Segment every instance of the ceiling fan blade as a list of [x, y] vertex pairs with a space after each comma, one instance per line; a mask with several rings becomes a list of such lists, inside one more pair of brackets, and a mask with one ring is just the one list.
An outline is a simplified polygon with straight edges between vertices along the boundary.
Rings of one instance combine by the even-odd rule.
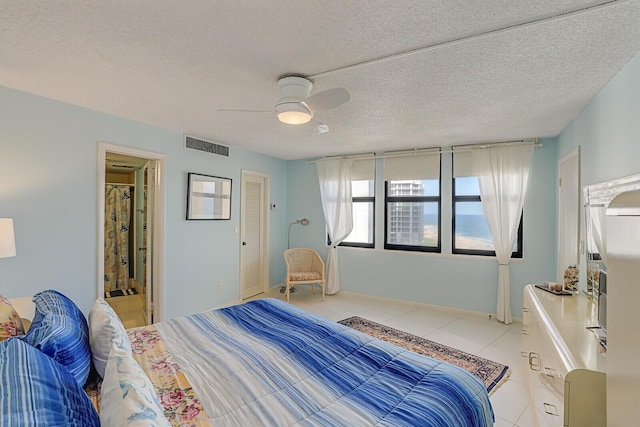
[[343, 104], [350, 100], [350, 96], [346, 89], [342, 88], [335, 88], [319, 92], [307, 98], [303, 101], [311, 112], [316, 112], [331, 109]]
[[218, 112], [238, 112], [257, 113], [273, 113], [273, 110], [261, 110], [241, 109], [217, 109]]

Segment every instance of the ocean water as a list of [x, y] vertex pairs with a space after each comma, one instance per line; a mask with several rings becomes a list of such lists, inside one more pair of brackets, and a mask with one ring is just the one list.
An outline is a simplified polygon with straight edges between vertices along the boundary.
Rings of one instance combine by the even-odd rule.
[[[486, 221], [484, 215], [456, 215], [456, 233], [465, 236], [488, 241], [492, 241], [491, 235]], [[437, 215], [429, 214], [425, 214], [424, 217], [425, 224], [437, 224]]]

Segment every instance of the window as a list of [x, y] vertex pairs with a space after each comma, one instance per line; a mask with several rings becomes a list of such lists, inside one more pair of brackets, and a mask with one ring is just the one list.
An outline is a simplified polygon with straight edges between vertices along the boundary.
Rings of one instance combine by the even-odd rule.
[[[453, 203], [453, 238], [452, 253], [457, 254], [495, 256], [495, 249], [487, 222], [483, 212], [477, 176], [469, 176], [472, 172], [462, 166], [457, 167], [457, 173], [455, 163], [458, 159], [461, 166], [466, 162], [458, 155], [467, 153], [454, 153]], [[523, 224], [521, 216], [516, 242], [513, 249], [512, 258], [522, 258], [522, 240]]]
[[440, 156], [437, 150], [434, 154], [425, 154], [413, 157], [385, 158], [385, 249], [433, 252], [440, 252], [441, 245], [440, 234]]
[[344, 246], [374, 248], [374, 228], [375, 196], [375, 160], [371, 159], [364, 159], [362, 160], [354, 160], [351, 173], [352, 179], [352, 202], [353, 228], [349, 236], [339, 246]]
[[349, 235], [339, 246], [370, 247], [368, 248], [374, 248], [374, 212], [375, 208], [374, 185], [374, 180], [357, 180], [352, 182], [352, 197], [353, 203], [352, 207], [353, 223], [353, 229]]

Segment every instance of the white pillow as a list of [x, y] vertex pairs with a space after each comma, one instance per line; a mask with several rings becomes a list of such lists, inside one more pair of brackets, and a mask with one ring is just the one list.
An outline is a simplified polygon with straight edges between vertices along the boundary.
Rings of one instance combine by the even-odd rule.
[[152, 427], [171, 426], [165, 415], [156, 393], [154, 386], [133, 357], [132, 353], [113, 343], [111, 348], [101, 389], [100, 422], [103, 427], [115, 426], [119, 427], [128, 426]]
[[104, 378], [107, 361], [113, 343], [131, 352], [131, 344], [123, 324], [111, 307], [104, 299], [98, 298], [94, 304], [89, 314], [89, 339], [94, 365], [98, 374]]

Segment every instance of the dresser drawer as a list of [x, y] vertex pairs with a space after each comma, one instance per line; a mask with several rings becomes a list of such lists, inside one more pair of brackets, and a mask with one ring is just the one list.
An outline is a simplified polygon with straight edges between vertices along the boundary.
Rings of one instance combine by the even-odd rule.
[[564, 422], [564, 401], [563, 396], [560, 396], [544, 385], [535, 386], [534, 397], [534, 403], [537, 416], [541, 426], [547, 426], [562, 427]]
[[541, 426], [554, 426], [599, 427], [606, 421], [605, 374], [595, 370], [604, 368], [603, 355], [599, 353], [600, 347], [592, 333], [585, 328], [594, 322], [593, 304], [582, 295], [562, 297], [546, 293], [529, 285], [524, 289], [523, 298], [522, 359], [528, 366], [526, 378], [533, 401], [535, 422]]

